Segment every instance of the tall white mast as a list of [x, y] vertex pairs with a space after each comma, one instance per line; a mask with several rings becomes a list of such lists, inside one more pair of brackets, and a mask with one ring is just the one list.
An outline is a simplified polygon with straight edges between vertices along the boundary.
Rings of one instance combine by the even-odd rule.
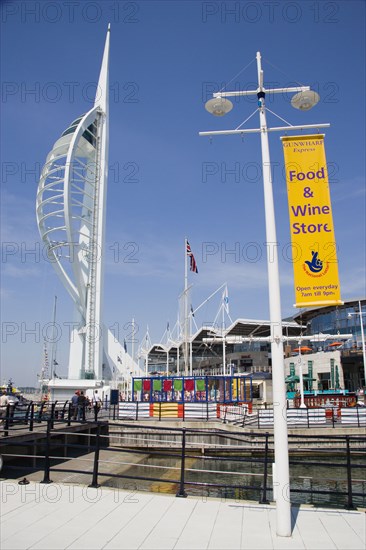
[[[108, 97], [109, 75], [110, 26], [108, 27], [95, 101], [90, 110], [72, 121], [54, 144], [47, 158], [41, 174], [37, 195], [37, 220], [40, 233], [55, 271], [74, 302], [75, 314], [70, 336], [70, 346], [68, 378], [73, 380], [94, 379], [96, 384], [98, 380], [112, 380], [117, 369], [123, 371], [127, 378], [130, 370], [128, 361], [118, 366], [119, 345], [102, 322], [103, 296], [103, 276], [108, 170], [109, 120], [109, 101]], [[53, 388], [59, 385], [53, 380]]]
[[57, 301], [57, 297], [56, 294], [54, 298], [53, 317], [52, 335], [51, 356], [51, 379], [53, 378], [55, 373], [56, 351], [56, 325], [55, 327], [56, 319], [56, 311]]

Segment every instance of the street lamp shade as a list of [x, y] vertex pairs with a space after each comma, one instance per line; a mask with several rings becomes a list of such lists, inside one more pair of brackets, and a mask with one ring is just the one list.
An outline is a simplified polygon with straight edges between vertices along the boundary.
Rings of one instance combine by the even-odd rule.
[[207, 101], [205, 105], [205, 109], [210, 113], [216, 116], [223, 116], [232, 110], [233, 106], [232, 102], [229, 100], [224, 98], [218, 97], [219, 98], [214, 98]]
[[302, 111], [307, 111], [314, 107], [319, 101], [320, 97], [315, 91], [309, 90], [307, 91], [300, 92], [293, 96], [291, 103], [293, 107]]

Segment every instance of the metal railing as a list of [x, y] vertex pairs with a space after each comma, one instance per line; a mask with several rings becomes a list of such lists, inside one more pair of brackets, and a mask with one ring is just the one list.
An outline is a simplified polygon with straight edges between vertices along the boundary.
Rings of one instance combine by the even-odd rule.
[[[79, 414], [77, 407], [72, 406], [71, 401], [65, 401], [52, 401], [29, 402], [25, 404], [7, 405], [6, 410], [2, 411], [0, 435], [8, 436], [22, 430], [32, 431], [42, 429], [42, 424], [48, 420], [54, 421], [61, 421], [70, 426], [72, 421], [104, 420], [141, 421], [146, 421], [150, 419], [162, 421], [168, 420], [195, 421], [216, 421], [244, 428], [267, 430], [273, 428], [273, 409], [267, 406], [252, 408], [252, 404], [242, 404], [192, 403], [179, 404], [173, 403], [153, 403], [121, 402], [115, 406], [106, 401], [98, 412], [96, 420], [93, 405], [86, 406]], [[342, 409], [326, 408], [290, 408], [286, 410], [288, 426], [292, 428], [351, 427], [366, 428], [366, 407], [351, 407]]]
[[[233, 431], [229, 433], [220, 429], [206, 429], [155, 427], [139, 424], [106, 422], [88, 423], [95, 432], [86, 434], [57, 431], [57, 441], [53, 440], [54, 424], [63, 421], [48, 419], [43, 444], [36, 443], [42, 454], [26, 455], [28, 471], [40, 471], [36, 467], [28, 468], [29, 458], [43, 461], [43, 483], [51, 483], [53, 475], [57, 472], [81, 474], [89, 477], [90, 487], [99, 487], [101, 477], [110, 485], [125, 480], [147, 485], [147, 490], [152, 490], [153, 484], [168, 484], [168, 492], [174, 492], [177, 497], [184, 497], [188, 494], [205, 494], [250, 500], [266, 503], [273, 499], [276, 485], [275, 473], [270, 473], [273, 457], [273, 435], [267, 432], [246, 433]], [[300, 436], [289, 436], [291, 486], [291, 493], [314, 503], [314, 499], [323, 498], [323, 503], [337, 499], [337, 505], [352, 509], [357, 505], [364, 506], [366, 501], [366, 478], [359, 479], [355, 472], [365, 473], [366, 465], [359, 460], [366, 449], [366, 436], [312, 436], [304, 434]], [[26, 465], [24, 455], [7, 451], [5, 438], [0, 441], [6, 463], [4, 467], [9, 469], [20, 468], [23, 472]], [[68, 467], [69, 460], [86, 461], [83, 456], [75, 457], [75, 452], [85, 453], [86, 447], [79, 439], [84, 437], [88, 438], [88, 450], [92, 452], [93, 469], [89, 473], [83, 468]], [[296, 472], [298, 466], [315, 469], [317, 476], [306, 474], [301, 479], [311, 480], [311, 486], [300, 481]], [[326, 487], [323, 482], [332, 470], [336, 473]], [[11, 441], [11, 447], [30, 445], [30, 443]], [[118, 456], [117, 460], [110, 460], [107, 455], [111, 451]], [[6, 461], [17, 459], [22, 463], [15, 465]], [[61, 444], [59, 436], [63, 434], [68, 437]], [[75, 443], [69, 442], [72, 436], [79, 438]], [[58, 467], [56, 461], [63, 461], [62, 468]], [[324, 450], [321, 458], [313, 456]], [[55, 453], [56, 449], [61, 449], [61, 455]], [[138, 455], [143, 460], [136, 462]], [[132, 463], [128, 458], [132, 454]], [[119, 472], [114, 471], [117, 465]], [[302, 455], [298, 459], [296, 453]]]
[[[87, 420], [95, 419], [95, 412], [92, 405], [86, 405], [80, 408], [73, 406], [70, 400], [64, 401], [32, 401], [25, 403], [8, 404], [2, 412], [1, 420], [3, 435], [7, 437], [9, 433], [14, 434], [17, 432], [26, 430], [31, 432], [35, 430], [43, 429], [44, 423], [50, 420], [53, 428], [54, 421], [60, 421], [70, 426], [72, 421], [76, 421], [79, 418]], [[110, 406], [106, 401], [98, 412], [97, 419], [116, 418], [116, 406]]]

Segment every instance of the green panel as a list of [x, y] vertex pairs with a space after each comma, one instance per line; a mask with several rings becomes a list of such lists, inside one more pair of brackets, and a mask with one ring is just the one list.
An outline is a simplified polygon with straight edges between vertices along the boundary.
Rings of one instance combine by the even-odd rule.
[[142, 380], [135, 380], [134, 383], [134, 390], [137, 391], [141, 391], [142, 389]]
[[153, 380], [153, 390], [156, 391], [161, 391], [162, 389], [162, 381], [160, 380]]
[[205, 380], [201, 379], [197, 379], [199, 380], [196, 380], [196, 391], [205, 391]]
[[175, 379], [173, 385], [175, 391], [182, 391], [183, 387], [183, 380], [181, 379]]

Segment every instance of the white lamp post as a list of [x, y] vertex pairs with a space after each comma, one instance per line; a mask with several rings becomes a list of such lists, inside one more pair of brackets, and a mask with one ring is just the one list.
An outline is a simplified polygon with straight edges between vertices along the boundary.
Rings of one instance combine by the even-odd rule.
[[267, 244], [273, 246], [273, 250], [267, 249], [267, 261], [271, 331], [271, 346], [274, 412], [274, 440], [277, 490], [276, 511], [276, 527], [277, 535], [287, 537], [291, 536], [291, 513], [289, 472], [286, 393], [285, 382], [284, 356], [280, 295], [280, 287], [275, 219], [268, 137], [268, 132], [277, 131], [299, 130], [312, 128], [329, 127], [325, 124], [268, 128], [266, 120], [265, 93], [282, 93], [297, 92], [292, 101], [293, 107], [306, 111], [319, 101], [319, 96], [307, 86], [270, 89], [264, 88], [264, 78], [261, 66], [261, 55], [257, 51], [258, 88], [254, 90], [216, 93], [213, 98], [206, 103], [206, 109], [211, 113], [220, 117], [232, 109], [232, 103], [225, 97], [238, 96], [257, 95], [260, 129], [241, 129], [217, 131], [200, 132], [199, 135], [208, 136], [233, 134], [260, 133], [261, 138], [266, 234]]
[[363, 359], [364, 372], [365, 386], [366, 384], [366, 356], [365, 339], [363, 326], [363, 322], [362, 315], [365, 315], [366, 313], [363, 314], [362, 311], [361, 301], [359, 299], [358, 304], [359, 308], [358, 312], [352, 313], [348, 313], [348, 317], [352, 317], [354, 315], [359, 315], [360, 320], [361, 338], [362, 343]]

